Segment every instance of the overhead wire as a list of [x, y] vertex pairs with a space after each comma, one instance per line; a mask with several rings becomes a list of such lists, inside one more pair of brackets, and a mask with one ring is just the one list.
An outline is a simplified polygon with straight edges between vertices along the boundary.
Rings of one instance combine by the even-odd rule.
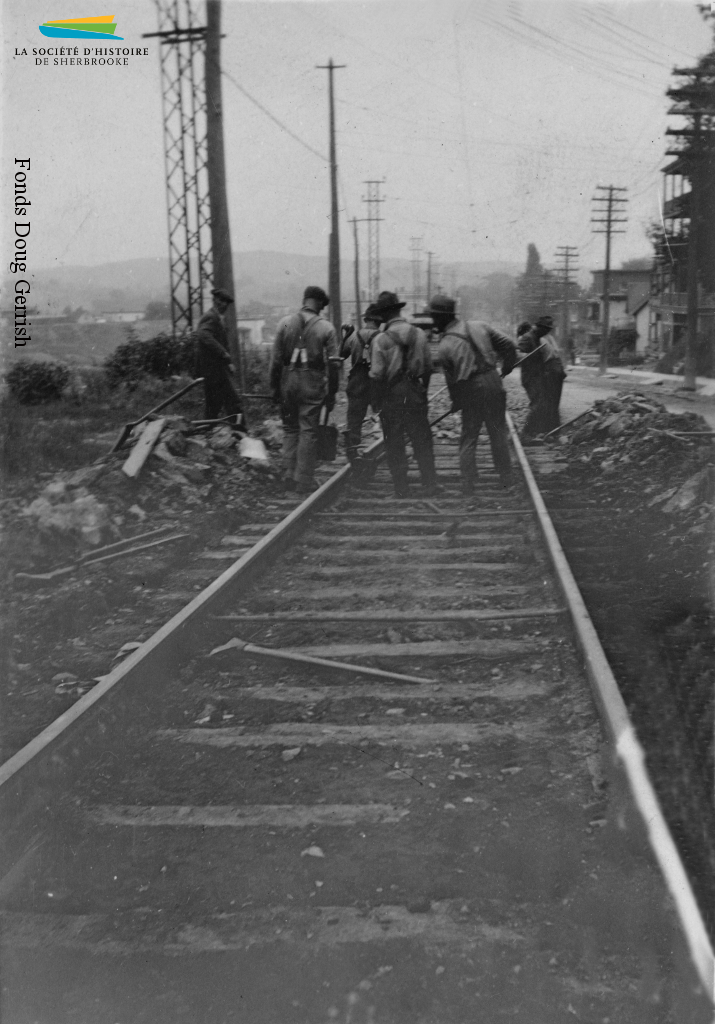
[[222, 70], [222, 75], [233, 84], [235, 88], [268, 117], [273, 122], [304, 148], [322, 161], [328, 163], [329, 161], [327, 157], [320, 153], [288, 127], [259, 101], [248, 92], [229, 72]]

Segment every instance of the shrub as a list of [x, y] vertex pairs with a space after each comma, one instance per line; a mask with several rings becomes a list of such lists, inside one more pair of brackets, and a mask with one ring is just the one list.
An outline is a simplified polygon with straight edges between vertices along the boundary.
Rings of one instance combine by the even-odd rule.
[[271, 350], [267, 348], [261, 348], [250, 346], [246, 346], [243, 351], [244, 382], [246, 392], [250, 394], [260, 393], [265, 394], [270, 391], [270, 380], [269, 373], [271, 358]]
[[109, 388], [115, 388], [124, 383], [134, 388], [142, 378], [151, 377], [166, 379], [185, 372], [193, 375], [194, 363], [194, 349], [192, 340], [188, 337], [175, 341], [166, 334], [161, 334], [154, 338], [146, 341], [139, 340], [134, 332], [130, 331], [128, 341], [118, 347], [104, 362], [104, 370]]
[[70, 372], [67, 366], [49, 361], [34, 362], [29, 360], [21, 360], [10, 369], [6, 376], [6, 382], [11, 394], [22, 404], [37, 404], [59, 399], [70, 378]]

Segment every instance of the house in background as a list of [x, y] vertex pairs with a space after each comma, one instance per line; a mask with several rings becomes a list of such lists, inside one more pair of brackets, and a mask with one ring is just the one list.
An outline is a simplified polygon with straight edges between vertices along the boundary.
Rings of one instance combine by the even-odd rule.
[[264, 344], [269, 344], [268, 340], [264, 338], [264, 330], [266, 322], [265, 318], [257, 317], [247, 317], [237, 316], [237, 325], [239, 340], [242, 346], [260, 346]]

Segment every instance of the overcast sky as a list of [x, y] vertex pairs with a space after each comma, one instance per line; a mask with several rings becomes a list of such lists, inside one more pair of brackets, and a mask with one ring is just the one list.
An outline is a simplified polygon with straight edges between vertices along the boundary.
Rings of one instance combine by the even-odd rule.
[[[672, 66], [688, 66], [710, 46], [711, 34], [691, 1], [594, 3], [575, 0], [416, 0], [412, 2], [333, 0], [300, 3], [225, 1], [223, 51], [226, 152], [233, 249], [243, 251], [263, 249], [320, 255], [327, 252], [329, 220], [328, 134], [327, 72], [314, 68], [330, 59], [347, 67], [335, 73], [343, 257], [352, 255], [348, 218], [366, 216], [364, 179], [385, 178], [381, 248], [384, 255], [409, 258], [410, 237], [420, 237], [438, 260], [525, 260], [527, 243], [534, 242], [548, 266], [558, 245], [578, 246], [582, 269], [600, 266], [604, 240], [591, 234], [589, 209], [596, 184], [629, 187], [628, 232], [615, 241], [614, 262], [649, 253], [644, 227], [658, 215], [659, 167], [663, 165]], [[45, 0], [4, 0], [4, 159], [31, 157], [31, 265], [88, 264], [167, 254], [166, 213], [158, 44], [140, 36], [157, 28], [155, 8], [151, 0], [120, 0], [111, 6], [124, 46], [149, 46], [151, 53], [121, 68], [36, 66], [30, 48], [54, 44], [39, 33], [37, 25], [57, 16], [87, 17], [98, 13], [95, 0], [51, 8]], [[241, 88], [295, 134], [298, 142], [246, 97]], [[4, 252], [8, 250], [7, 219], [12, 213], [6, 191]], [[24, 46], [29, 56], [13, 56]]]

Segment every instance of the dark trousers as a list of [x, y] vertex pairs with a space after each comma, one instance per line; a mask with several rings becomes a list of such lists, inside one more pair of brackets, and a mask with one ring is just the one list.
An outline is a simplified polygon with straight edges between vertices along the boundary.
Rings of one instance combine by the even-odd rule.
[[201, 374], [204, 378], [205, 412], [205, 419], [216, 419], [224, 408], [226, 415], [237, 415], [243, 412], [240, 399], [227, 368], [223, 366], [216, 366]]
[[313, 485], [317, 456], [317, 442], [320, 411], [327, 394], [326, 380], [324, 371], [306, 368], [284, 368], [281, 386], [281, 410], [284, 432], [282, 459], [284, 480], [293, 479], [299, 486], [308, 487]]
[[370, 403], [370, 384], [369, 373], [367, 365], [361, 365], [351, 370], [346, 387], [346, 395], [348, 400], [345, 439], [348, 456], [354, 455], [361, 441], [362, 426]]
[[559, 407], [565, 374], [560, 364], [551, 367], [547, 364], [537, 376], [529, 378], [529, 385], [526, 389], [530, 400], [530, 407], [522, 432], [522, 437], [531, 437], [538, 434], [547, 433], [560, 425]]
[[388, 464], [396, 491], [403, 492], [407, 489], [408, 465], [406, 450], [406, 438], [410, 439], [419, 469], [422, 483], [426, 487], [432, 487], [436, 481], [432, 436], [428, 418], [428, 407], [426, 390], [419, 382], [403, 379], [388, 390], [382, 402], [381, 419], [385, 440], [385, 445]]
[[506, 394], [499, 373], [494, 370], [458, 383], [453, 392], [453, 397], [462, 414], [462, 429], [459, 448], [460, 472], [464, 484], [473, 485], [477, 478], [476, 454], [478, 438], [482, 425], [486, 426], [490, 441], [493, 463], [498, 474], [503, 477], [508, 476], [511, 470], [511, 463], [506, 422]]

